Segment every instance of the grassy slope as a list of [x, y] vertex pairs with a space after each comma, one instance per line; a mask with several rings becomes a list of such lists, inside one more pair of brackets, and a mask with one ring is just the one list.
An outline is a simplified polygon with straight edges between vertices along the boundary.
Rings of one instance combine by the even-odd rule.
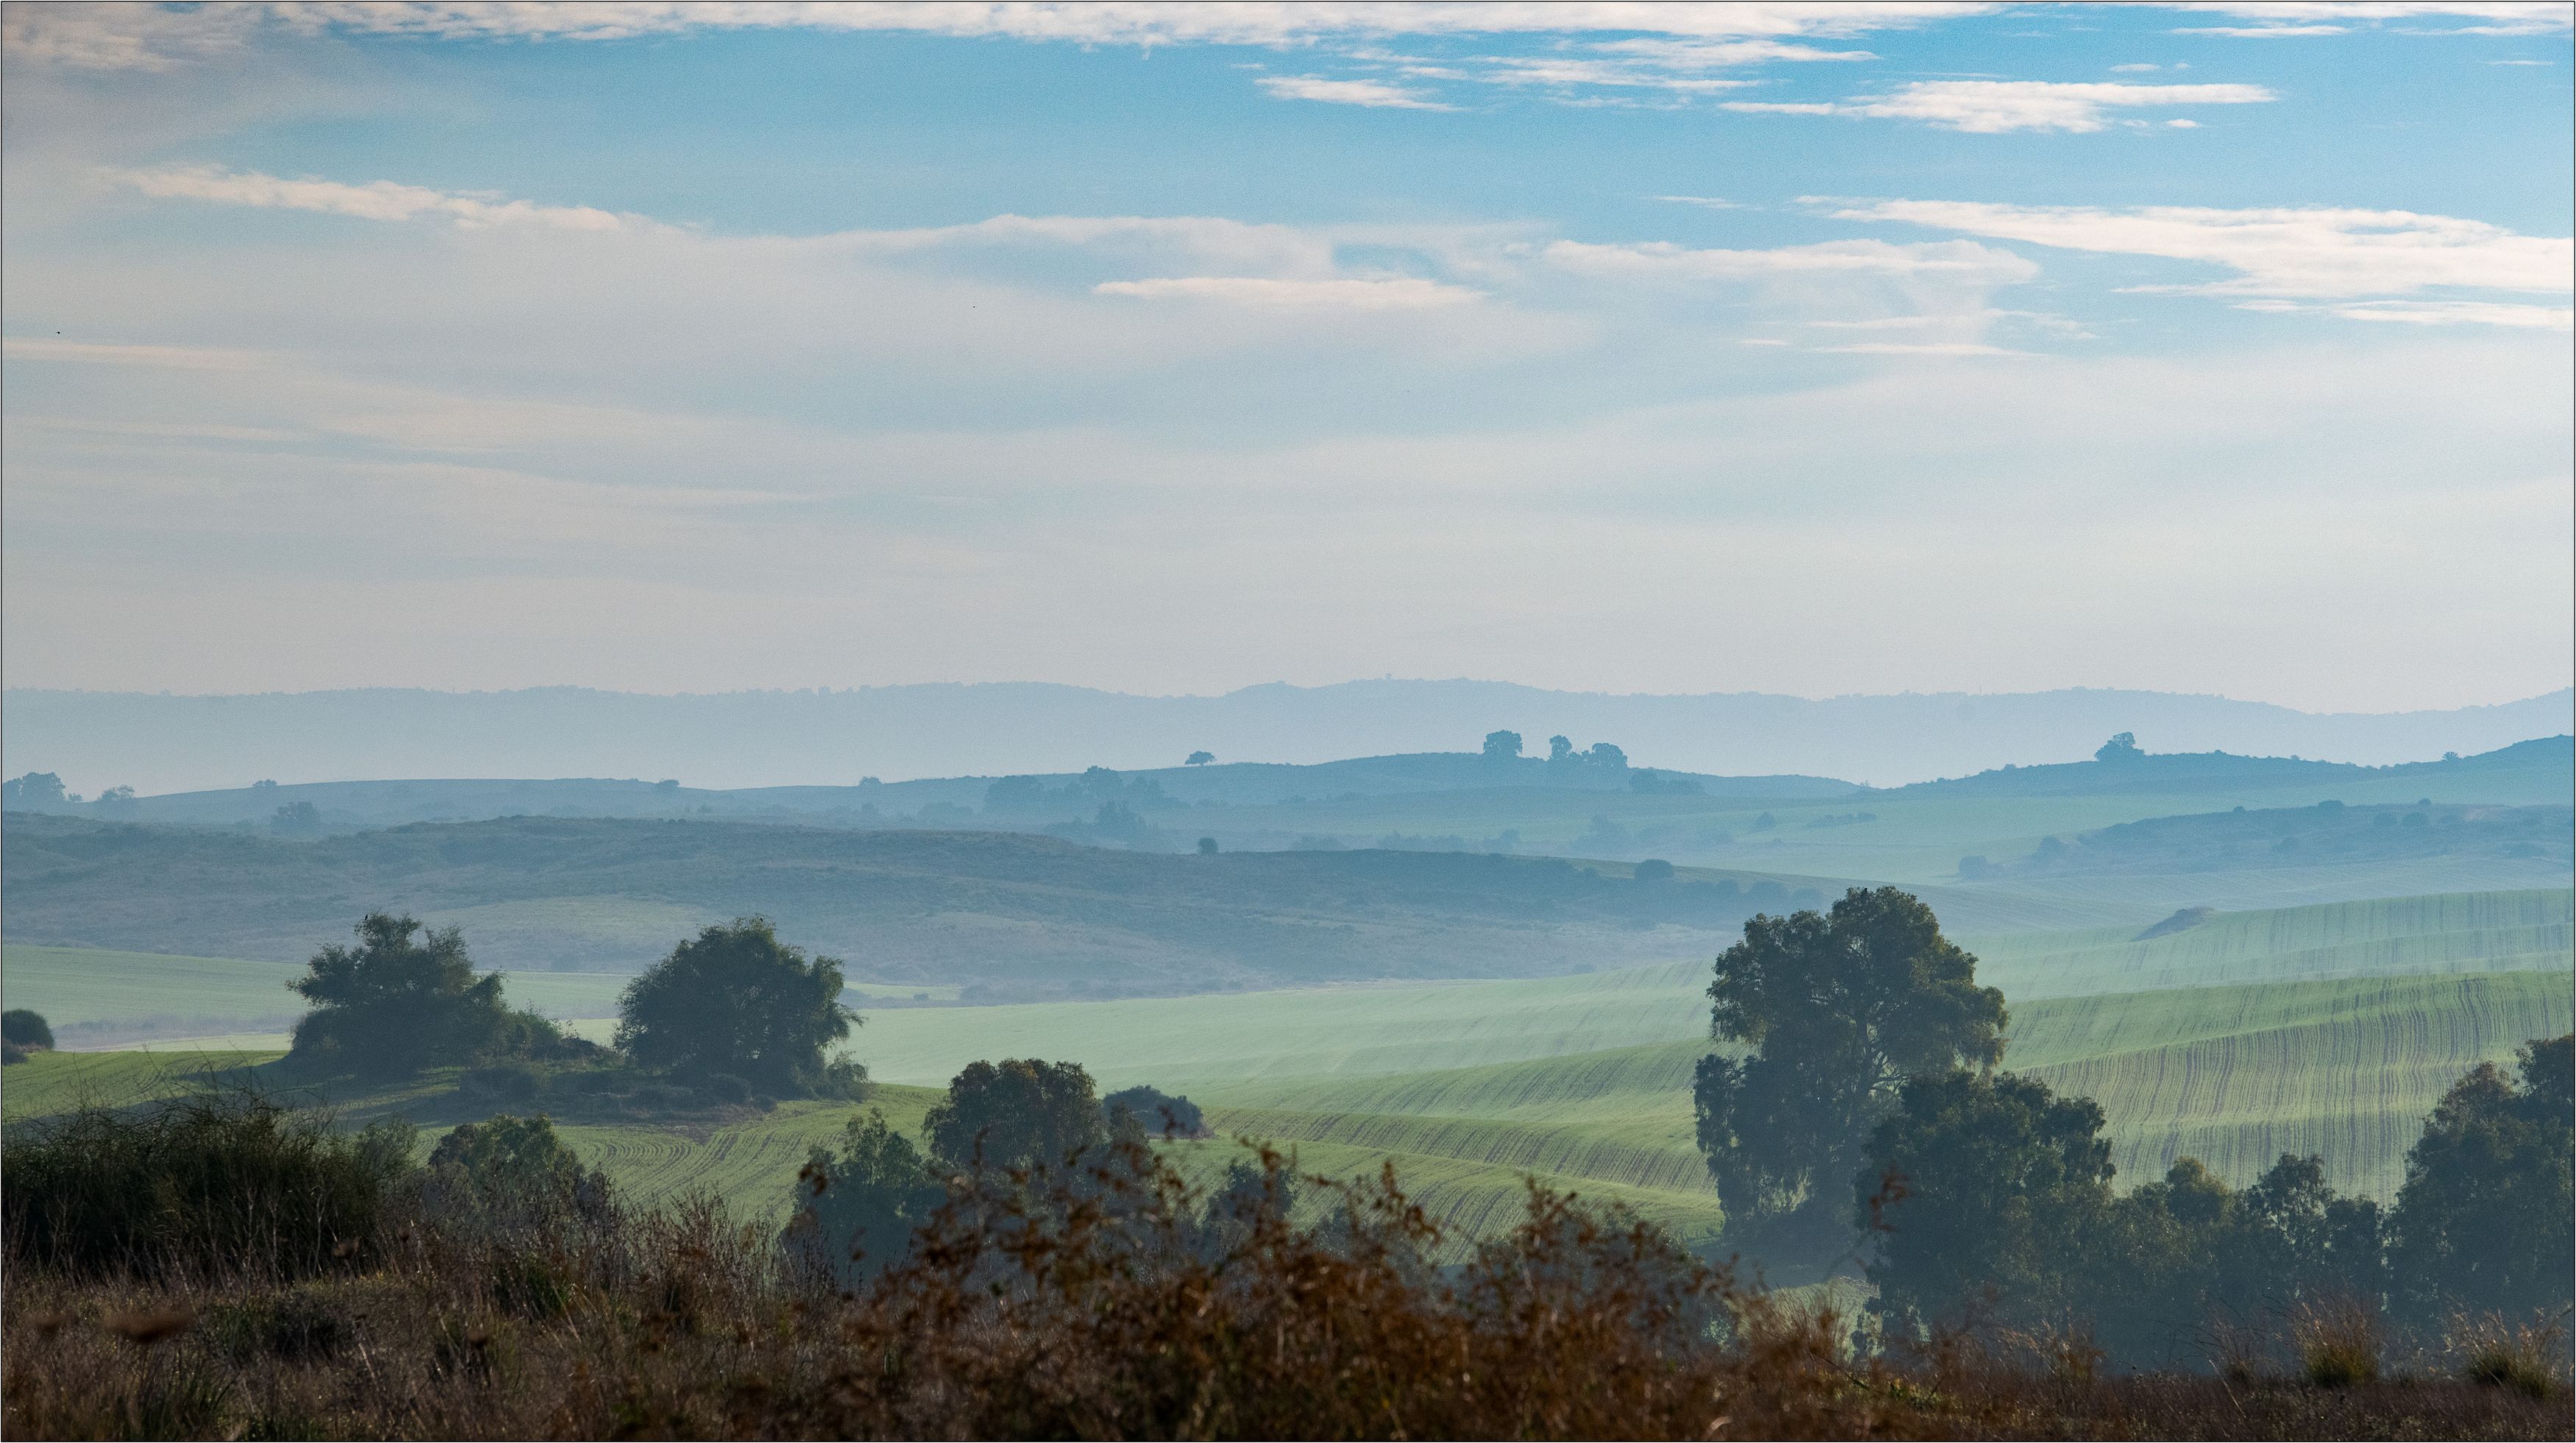
[[[10, 944], [0, 948], [0, 989], [9, 1005], [43, 1012], [64, 1047], [96, 1046], [155, 1037], [201, 1037], [228, 1034], [282, 1032], [304, 1008], [301, 1000], [286, 990], [286, 982], [302, 974], [301, 966], [272, 962]], [[504, 986], [508, 1002], [560, 1018], [613, 1017], [624, 975], [566, 973], [512, 973]]]
[[2391, 1195], [2426, 1112], [2444, 1089], [2479, 1061], [2503, 1061], [2522, 1041], [2569, 1032], [2576, 1007], [2576, 983], [2563, 968], [2545, 972], [2367, 978], [2062, 999], [2031, 1004], [2022, 1012], [2009, 1061], [2061, 1090], [2094, 1097], [2111, 1119], [2116, 1159], [2132, 1182], [2156, 1175], [2177, 1155], [2195, 1155], [2232, 1179], [2248, 1179], [2283, 1153], [2322, 1155], [2337, 1187]]
[[1964, 937], [1962, 943], [1979, 957], [1981, 979], [2017, 998], [2347, 976], [2565, 969], [2570, 963], [2576, 891], [2557, 888], [2412, 896], [2214, 915], [2196, 927], [2143, 941], [2135, 928]]
[[876, 1078], [939, 1086], [975, 1058], [1031, 1055], [1080, 1060], [1108, 1087], [1150, 1082], [1167, 1088], [1256, 1078], [1389, 1074], [1589, 1052], [1649, 1040], [1681, 1040], [1698, 1036], [1706, 1025], [1693, 1004], [1706, 964], [1696, 961], [1561, 978], [1433, 985], [1380, 985], [1106, 1002], [871, 1012], [850, 1047]]
[[[2443, 1089], [2478, 1062], [2507, 1059], [2521, 1042], [2570, 1030], [2576, 987], [2564, 973], [2528, 972], [2429, 978], [2368, 978], [2046, 1000], [2018, 1008], [2008, 1065], [2101, 1103], [2124, 1181], [2149, 1180], [2184, 1153], [2243, 1183], [2285, 1152], [2322, 1154], [2337, 1187], [2389, 1196], [2425, 1113]], [[1506, 1196], [1526, 1169], [1580, 1186], [1614, 1184], [1652, 1198], [1660, 1215], [1702, 1229], [1716, 1223], [1693, 1138], [1689, 1074], [1705, 1044], [1683, 1041], [1518, 1064], [1375, 1078], [1241, 1084], [1203, 1090], [1217, 1126], [1331, 1149], [1322, 1157], [1435, 1156], [1485, 1169], [1486, 1192]]]
[[[1345, 988], [1108, 1003], [876, 1012], [855, 1047], [888, 1086], [881, 1101], [908, 1128], [954, 1068], [977, 1056], [1034, 1055], [1082, 1060], [1109, 1086], [1147, 1079], [1198, 1096], [1219, 1127], [1293, 1142], [1307, 1167], [1358, 1174], [1392, 1158], [1424, 1203], [1463, 1227], [1515, 1216], [1523, 1171], [1599, 1196], [1618, 1196], [1694, 1238], [1718, 1222], [1692, 1143], [1688, 1081], [1705, 1023], [1701, 963], [1533, 981]], [[2166, 990], [2017, 1000], [2011, 1064], [2103, 1103], [2125, 1180], [2151, 1176], [2184, 1151], [2243, 1181], [2283, 1150], [2324, 1152], [2339, 1186], [2386, 1192], [2431, 1100], [2467, 1067], [2571, 1026], [2565, 892], [2423, 899], [2230, 917], [2141, 944], [2125, 933], [2079, 934], [1993, 965], [2103, 987], [2143, 976]], [[693, 1133], [645, 1125], [567, 1129], [643, 1197], [708, 1186], [755, 1210], [775, 1208], [807, 1146], [837, 1132], [849, 1107], [790, 1103], [774, 1113]], [[118, 1053], [44, 1058], [8, 1072], [9, 1114], [55, 1110], [81, 1085], [97, 1093], [203, 1063]], [[2541, 970], [2467, 972], [2477, 961], [2531, 963]], [[403, 1099], [345, 1099], [354, 1117]], [[2351, 975], [2402, 966], [2462, 975]], [[1215, 1168], [1225, 1149], [1210, 1143], [1188, 1153]]]

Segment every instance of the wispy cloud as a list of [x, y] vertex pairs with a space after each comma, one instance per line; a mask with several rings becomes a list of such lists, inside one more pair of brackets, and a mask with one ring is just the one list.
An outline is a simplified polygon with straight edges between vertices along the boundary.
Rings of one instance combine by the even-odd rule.
[[1955, 80], [1910, 83], [1890, 95], [1857, 97], [1834, 103], [1766, 102], [1725, 102], [1723, 108], [1739, 112], [1808, 115], [1843, 115], [1910, 120], [1968, 133], [1999, 133], [2016, 131], [2097, 132], [2112, 124], [2111, 110], [2262, 103], [2278, 98], [2268, 88], [2247, 84], [2151, 85], [2111, 82], [2075, 82]]
[[272, 364], [274, 359], [256, 351], [196, 346], [84, 342], [45, 337], [10, 337], [0, 340], [0, 354], [12, 359], [123, 366], [138, 366], [190, 370], [251, 370]]
[[2431, 34], [2512, 35], [2563, 33], [2576, 27], [2576, 9], [2562, 3], [2523, 3], [2519, 0], [2187, 0], [2169, 8], [2254, 22], [2248, 25], [2202, 27], [2195, 32], [2230, 37], [2264, 38], [2337, 35], [2354, 29], [2412, 22], [2404, 27]]
[[1103, 282], [1091, 288], [1096, 295], [1155, 300], [1198, 301], [1273, 309], [1335, 308], [1361, 310], [1411, 310], [1468, 304], [1484, 298], [1483, 292], [1420, 278], [1289, 280], [1252, 277], [1201, 276]]
[[2542, 293], [2566, 293], [2576, 272], [2576, 241], [2522, 235], [2488, 223], [2438, 215], [2357, 209], [2148, 207], [2126, 210], [1941, 201], [1889, 200], [1839, 207], [1831, 213], [1845, 219], [1893, 221], [2074, 250], [2149, 256], [2219, 265], [2237, 273], [2229, 279], [2171, 289], [2216, 294], [2301, 298], [2356, 298], [2399, 295], [2432, 287], [2463, 287]]
[[1379, 108], [1395, 108], [1446, 112], [1456, 108], [1410, 89], [1367, 79], [1337, 79], [1309, 75], [1262, 77], [1257, 83], [1274, 97]]
[[2349, 27], [2331, 24], [2304, 23], [2249, 26], [2215, 26], [2179, 27], [2173, 33], [2191, 35], [2208, 35], [2237, 38], [2293, 38], [2331, 36], [2348, 33]]
[[2270, 312], [2320, 312], [2346, 319], [2424, 325], [2469, 324], [2562, 331], [2576, 330], [2576, 309], [2538, 305], [2471, 301], [2373, 301], [2304, 305], [2291, 301], [2257, 300], [2240, 303], [2240, 309]]
[[1901, 245], [1871, 240], [1855, 240], [1763, 249], [1692, 249], [1665, 242], [1610, 244], [1556, 241], [1541, 252], [1548, 261], [1571, 271], [1600, 276], [1692, 280], [1748, 279], [1793, 274], [1948, 275], [2002, 284], [2036, 277], [2037, 265], [2013, 253], [1969, 242]]
[[397, 35], [452, 40], [617, 41], [706, 30], [898, 31], [1043, 42], [1156, 45], [1199, 43], [1279, 46], [1322, 40], [1430, 36], [1615, 33], [1758, 45], [1800, 38], [1839, 38], [1922, 25], [2001, 8], [1993, 4], [1751, 3], [1721, 5], [1460, 3], [1034, 3], [679, 3], [675, 0], [606, 0], [575, 4], [479, 4], [437, 0], [433, 3], [337, 3], [203, 6], [182, 10], [154, 5], [70, 3], [8, 6], [2, 19], [12, 59], [88, 69], [164, 69], [236, 47], [260, 29]]
[[637, 223], [637, 219], [590, 207], [541, 205], [489, 195], [456, 194], [384, 180], [357, 185], [314, 179], [287, 179], [255, 172], [233, 171], [211, 166], [152, 169], [113, 169], [100, 172], [104, 179], [156, 198], [173, 198], [251, 207], [298, 210], [390, 222], [437, 219], [468, 228], [510, 225], [536, 225], [566, 230], [606, 231]]

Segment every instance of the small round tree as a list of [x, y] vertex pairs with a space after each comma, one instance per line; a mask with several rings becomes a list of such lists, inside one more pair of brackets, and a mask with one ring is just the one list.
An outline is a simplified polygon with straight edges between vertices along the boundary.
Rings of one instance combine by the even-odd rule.
[[929, 1110], [922, 1127], [936, 1157], [953, 1170], [979, 1164], [992, 1169], [1063, 1163], [1073, 1152], [1108, 1141], [1108, 1121], [1086, 1069], [1075, 1063], [1010, 1058], [999, 1063], [975, 1061], [953, 1079], [946, 1097]]
[[780, 942], [770, 921], [754, 916], [707, 928], [630, 983], [621, 996], [616, 1045], [639, 1064], [703, 1078], [721, 1074], [737, 1076], [772, 1094], [846, 1090], [859, 1076], [848, 1063], [826, 1065], [825, 1048], [849, 1035], [858, 1015], [838, 1001], [845, 984], [840, 962]]

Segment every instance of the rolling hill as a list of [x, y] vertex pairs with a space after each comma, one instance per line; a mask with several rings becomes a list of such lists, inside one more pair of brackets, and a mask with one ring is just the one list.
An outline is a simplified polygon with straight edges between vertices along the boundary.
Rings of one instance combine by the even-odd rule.
[[985, 996], [1174, 993], [1352, 979], [1546, 974], [1713, 952], [1752, 911], [1820, 903], [1832, 883], [1751, 873], [1634, 880], [1623, 865], [1582, 869], [1554, 859], [1377, 851], [1159, 855], [1081, 847], [1053, 839], [997, 832], [849, 831], [712, 822], [524, 819], [398, 828], [306, 842], [8, 813], [1, 890], [13, 941], [298, 961], [372, 909], [407, 910], [434, 924], [464, 926], [478, 962], [512, 968], [637, 970], [700, 925], [741, 914], [766, 913], [796, 942], [845, 959], [854, 978], [895, 984], [976, 986]]

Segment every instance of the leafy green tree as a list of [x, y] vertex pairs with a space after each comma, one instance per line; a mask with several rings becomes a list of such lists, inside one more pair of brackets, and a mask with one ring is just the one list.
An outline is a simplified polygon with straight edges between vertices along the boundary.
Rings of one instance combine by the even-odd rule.
[[1108, 1121], [1087, 1071], [1077, 1063], [1011, 1059], [1000, 1062], [974, 1061], [953, 1079], [946, 1096], [929, 1110], [922, 1129], [935, 1157], [950, 1168], [961, 1170], [977, 1164], [996, 1169], [1062, 1164], [1073, 1153], [1108, 1141]]
[[790, 1256], [806, 1266], [853, 1282], [901, 1259], [909, 1252], [912, 1236], [946, 1198], [945, 1186], [910, 1140], [892, 1130], [879, 1109], [848, 1122], [838, 1152], [819, 1146], [812, 1149], [796, 1184], [793, 1215], [781, 1238]]
[[850, 1092], [859, 1076], [849, 1063], [825, 1064], [825, 1048], [849, 1035], [858, 1015], [838, 1001], [845, 986], [841, 963], [780, 942], [770, 921], [754, 916], [707, 927], [630, 983], [621, 994], [616, 1045], [641, 1065], [697, 1077], [729, 1073], [772, 1093]]
[[2146, 754], [2137, 746], [2133, 733], [2123, 731], [2111, 737], [2095, 752], [2095, 760], [2106, 763], [2114, 763], [2141, 760]]
[[411, 917], [369, 913], [356, 927], [359, 946], [327, 945], [308, 962], [306, 975], [286, 985], [313, 1005], [294, 1030], [289, 1062], [318, 1070], [380, 1076], [406, 1075], [430, 1066], [467, 1064], [495, 1055], [559, 1042], [552, 1025], [506, 1008], [499, 974], [476, 977], [458, 929], [430, 930]]
[[1742, 941], [1717, 958], [1711, 996], [1713, 1037], [1757, 1049], [1745, 1060], [1714, 1054], [1701, 1060], [1694, 1087], [1698, 1138], [1729, 1219], [1753, 1220], [1810, 1207], [1828, 1209], [1907, 1079], [1970, 1064], [1989, 1069], [2002, 1058], [2006, 1012], [2000, 991], [1975, 985], [1974, 958], [1940, 935], [1937, 918], [1918, 898], [1893, 888], [1852, 889], [1827, 912], [1753, 917]]
[[1524, 743], [1521, 734], [1508, 730], [1497, 730], [1486, 735], [1483, 741], [1481, 753], [1485, 758], [1499, 760], [1517, 758], [1522, 754]]
[[1204, 750], [1197, 750], [1190, 753], [1185, 760], [1185, 765], [1192, 766], [1203, 766], [1212, 763], [1215, 759], [1211, 752]]
[[2109, 1144], [2098, 1137], [2104, 1114], [2089, 1098], [2059, 1098], [2037, 1080], [1954, 1068], [1904, 1082], [1894, 1112], [1875, 1127], [1855, 1179], [1856, 1221], [1879, 1239], [1866, 1274], [1879, 1291], [1871, 1307], [1889, 1337], [1920, 1337], [1934, 1324], [1957, 1321], [1973, 1311], [1995, 1324], [2025, 1327], [2059, 1324], [2090, 1313], [2092, 1301], [2074, 1264], [2103, 1231], [2113, 1173]]
[[2527, 1316], [2534, 1311], [2563, 1312], [2576, 1295], [2576, 1186], [2576, 1035], [2525, 1044], [2518, 1057], [2518, 1080], [2485, 1063], [2455, 1084], [2439, 1101], [2407, 1156], [2405, 1176], [2388, 1221], [2395, 1287], [2406, 1309], [2420, 1322], [2435, 1323], [2454, 1308]]
[[1571, 761], [1576, 754], [1569, 738], [1561, 734], [1549, 737], [1549, 751], [1548, 762], [1552, 764], [1562, 764]]
[[53, 1049], [55, 1041], [47, 1020], [38, 1012], [27, 1009], [11, 1009], [0, 1013], [0, 1040], [24, 1049]]

